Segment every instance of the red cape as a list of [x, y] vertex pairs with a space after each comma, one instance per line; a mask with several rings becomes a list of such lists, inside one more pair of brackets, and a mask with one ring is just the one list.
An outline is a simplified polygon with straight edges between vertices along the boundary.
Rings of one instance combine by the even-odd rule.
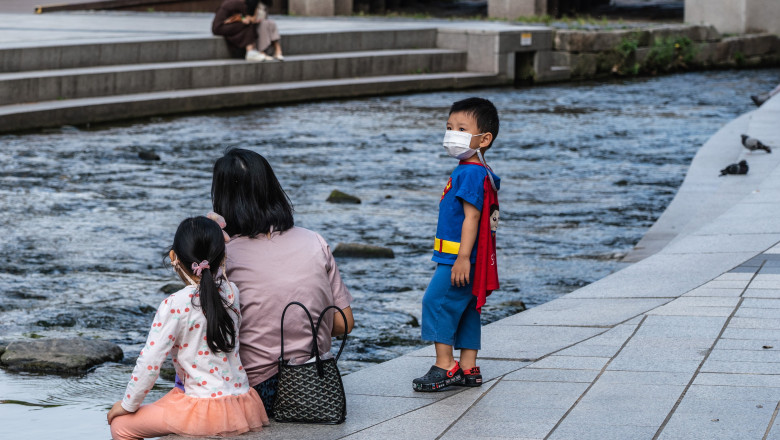
[[491, 228], [491, 221], [494, 211], [498, 211], [498, 203], [497, 192], [493, 188], [487, 175], [484, 180], [484, 199], [481, 213], [477, 243], [477, 250], [472, 292], [477, 298], [476, 310], [481, 314], [481, 308], [486, 302], [486, 297], [499, 288], [499, 283], [497, 271], [496, 246], [496, 239], [495, 232]]

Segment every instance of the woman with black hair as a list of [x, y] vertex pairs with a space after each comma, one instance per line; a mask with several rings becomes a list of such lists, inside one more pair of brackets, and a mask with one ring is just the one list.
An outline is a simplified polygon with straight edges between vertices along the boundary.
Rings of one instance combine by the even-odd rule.
[[232, 57], [237, 58], [244, 58], [248, 61], [256, 62], [276, 59], [282, 61], [283, 57], [278, 29], [275, 22], [267, 18], [266, 7], [257, 0], [224, 0], [216, 12], [212, 25], [212, 33], [224, 37]]
[[[344, 310], [346, 321], [337, 313], [328, 313], [323, 320], [318, 339], [319, 348], [325, 353], [331, 348], [331, 337], [350, 332], [354, 322], [350, 305], [352, 297], [343, 282], [329, 246], [317, 232], [294, 226], [292, 205], [269, 164], [263, 156], [250, 150], [233, 149], [228, 151], [214, 165], [211, 193], [214, 212], [223, 215], [226, 225], [224, 229], [228, 236], [226, 268], [228, 277], [241, 291], [240, 355], [251, 385], [258, 391], [269, 414], [275, 393], [280, 352], [280, 320], [284, 307], [291, 301], [301, 302], [310, 310], [315, 320], [327, 306], [335, 305]], [[301, 310], [291, 310], [286, 317], [284, 355], [303, 362], [309, 359], [312, 340], [308, 321]]]

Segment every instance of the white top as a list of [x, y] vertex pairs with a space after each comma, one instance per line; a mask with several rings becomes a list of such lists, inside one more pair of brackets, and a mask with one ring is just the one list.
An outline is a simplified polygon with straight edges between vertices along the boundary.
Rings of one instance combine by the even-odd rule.
[[[240, 360], [239, 353], [238, 332], [236, 332], [236, 345], [232, 353], [214, 353], [208, 346], [206, 340], [206, 319], [200, 307], [192, 305], [192, 301], [199, 305], [197, 286], [190, 285], [171, 295], [161, 303], [157, 311], [146, 343], [141, 351], [122, 400], [122, 408], [133, 413], [138, 409], [147, 393], [151, 390], [159, 374], [159, 369], [170, 353], [179, 378], [184, 381], [186, 396], [200, 398], [213, 398], [231, 395], [240, 395], [249, 391], [248, 379]], [[220, 293], [231, 305], [238, 300], [239, 289], [231, 282], [232, 292], [224, 281]], [[241, 316], [236, 308], [237, 317]]]

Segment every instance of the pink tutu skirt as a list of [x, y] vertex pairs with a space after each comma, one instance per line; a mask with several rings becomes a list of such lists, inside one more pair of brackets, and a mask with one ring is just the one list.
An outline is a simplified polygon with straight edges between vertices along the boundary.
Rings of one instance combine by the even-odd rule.
[[262, 402], [256, 391], [252, 387], [246, 394], [225, 396], [213, 398], [200, 398], [188, 396], [180, 389], [175, 388], [155, 403], [163, 408], [166, 422], [173, 433], [191, 436], [234, 436], [250, 431], [258, 431], [269, 424], [269, 420]]

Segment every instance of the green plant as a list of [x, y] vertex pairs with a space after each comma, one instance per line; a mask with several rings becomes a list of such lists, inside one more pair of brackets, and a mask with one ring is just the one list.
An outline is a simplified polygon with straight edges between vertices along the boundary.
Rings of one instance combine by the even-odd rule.
[[639, 46], [639, 34], [635, 32], [626, 37], [622, 38], [618, 45], [613, 49], [617, 56], [617, 61], [612, 68], [612, 72], [621, 75], [634, 75], [638, 74], [640, 70], [640, 66], [636, 61], [636, 52]]
[[733, 56], [735, 62], [737, 66], [742, 67], [745, 63], [745, 55], [740, 51], [736, 51]]
[[677, 36], [655, 40], [643, 64], [643, 70], [649, 73], [654, 74], [687, 69], [694, 59], [697, 49], [693, 42], [690, 38], [683, 36]]

